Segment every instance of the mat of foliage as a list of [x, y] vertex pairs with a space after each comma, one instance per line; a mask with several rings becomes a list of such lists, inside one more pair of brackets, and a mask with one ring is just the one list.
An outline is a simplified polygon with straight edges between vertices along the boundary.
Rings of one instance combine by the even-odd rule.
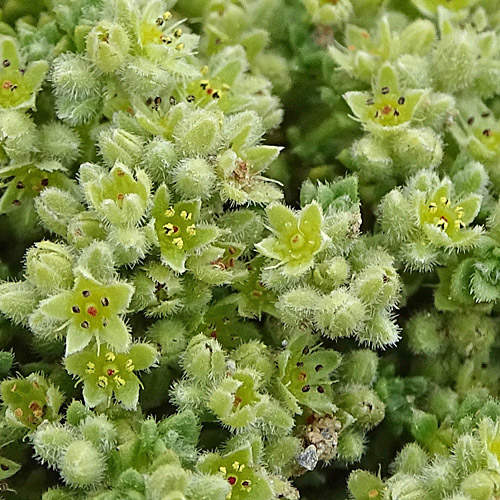
[[0, 0], [0, 497], [6, 500], [494, 500], [500, 497], [500, 0]]

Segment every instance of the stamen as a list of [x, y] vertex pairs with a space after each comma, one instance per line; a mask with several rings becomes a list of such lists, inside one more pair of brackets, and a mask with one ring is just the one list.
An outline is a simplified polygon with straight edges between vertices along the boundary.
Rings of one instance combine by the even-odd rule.
[[172, 240], [174, 244], [175, 245], [179, 248], [182, 249], [184, 245], [182, 238], [178, 237], [179, 238], [175, 238]]
[[306, 393], [309, 392], [310, 388], [310, 386], [308, 385], [306, 385], [302, 387], [302, 392]]
[[115, 361], [116, 357], [115, 353], [111, 352], [107, 352], [105, 356], [105, 359], [110, 362], [111, 362]]
[[398, 99], [398, 104], [400, 105], [404, 105], [405, 103], [405, 96], [404, 98], [403, 96]]
[[108, 384], [108, 381], [106, 377], [102, 376], [100, 376], [98, 380], [97, 385], [101, 388], [106, 388]]
[[390, 88], [386, 86], [382, 88], [381, 91], [382, 94], [385, 95], [389, 94], [390, 90]]
[[80, 308], [77, 306], [73, 306], [72, 308], [72, 312], [76, 314], [80, 313]]
[[93, 374], [95, 371], [95, 364], [92, 362], [88, 362], [86, 366], [85, 372], [88, 374]]

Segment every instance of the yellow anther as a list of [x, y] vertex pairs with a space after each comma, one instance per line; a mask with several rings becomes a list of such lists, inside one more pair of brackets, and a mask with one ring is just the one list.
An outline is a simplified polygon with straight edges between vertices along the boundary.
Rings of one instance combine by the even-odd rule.
[[17, 418], [21, 418], [23, 416], [23, 412], [21, 408], [17, 408], [14, 412], [14, 414]]
[[174, 232], [174, 225], [172, 223], [168, 223], [163, 226], [163, 227], [165, 230], [167, 235], [172, 234], [170, 233]]
[[230, 90], [230, 86], [224, 83], [221, 87], [223, 91], [227, 91]]
[[227, 469], [225, 467], [221, 466], [220, 468], [219, 466], [219, 471], [223, 473], [225, 475], [227, 473]]
[[206, 65], [202, 67], [200, 71], [202, 72], [200, 73], [204, 75], [208, 73], [208, 69], [209, 69], [207, 65]]
[[180, 214], [181, 218], [186, 219], [187, 219], [187, 215], [188, 215], [186, 211], [184, 209]]
[[112, 362], [116, 359], [116, 355], [112, 352], [108, 352], [107, 354], [106, 352], [105, 359], [108, 361]]
[[106, 377], [102, 376], [101, 375], [98, 379], [97, 385], [101, 388], [106, 388], [108, 384], [108, 381]]
[[457, 219], [459, 220], [455, 220], [454, 224], [455, 228], [460, 229], [465, 228], [465, 224], [461, 220]]
[[169, 207], [165, 212], [165, 216], [169, 218], [174, 216], [175, 214], [175, 209], [173, 207]]
[[232, 465], [233, 469], [237, 471], [239, 471], [239, 465], [240, 465], [238, 461], [235, 461]]
[[449, 199], [445, 197], [441, 197], [440, 199], [440, 203], [445, 205], [448, 206], [450, 205], [450, 203]]
[[172, 240], [174, 244], [175, 245], [179, 248], [182, 249], [184, 245], [182, 238], [178, 237], [179, 238], [175, 238]]
[[163, 43], [170, 44], [171, 44], [173, 40], [172, 37], [163, 35], [162, 36], [161, 34], [160, 39]]
[[86, 368], [85, 372], [88, 374], [93, 374], [95, 371], [95, 364], [92, 362], [88, 362], [86, 366]]
[[173, 33], [174, 37], [179, 38], [182, 34], [183, 33], [181, 28], [176, 28], [178, 29], [175, 29]]
[[242, 470], [243, 472], [244, 467], [245, 469], [245, 464], [241, 464], [239, 468], [240, 473]]
[[113, 380], [114, 380], [116, 387], [119, 388], [125, 385], [126, 381], [122, 378], [119, 376], [115, 376]]
[[448, 227], [448, 221], [443, 217], [442, 216], [436, 224], [436, 226], [441, 228], [444, 230], [446, 230]]
[[172, 13], [170, 11], [166, 11], [163, 15], [163, 19], [166, 21], [170, 20], [172, 17]]
[[459, 206], [457, 206], [454, 210], [457, 215], [458, 218], [462, 218], [464, 216], [464, 212], [463, 207]]
[[182, 43], [178, 43], [180, 44], [177, 44], [175, 48], [176, 48], [176, 50], [180, 51], [184, 49], [185, 47], [186, 46]]
[[186, 228], [186, 231], [189, 235], [194, 236], [196, 234], [195, 225], [193, 224]]
[[125, 367], [126, 371], [131, 372], [133, 371], [135, 367], [132, 359], [128, 359], [125, 363]]
[[428, 207], [430, 212], [433, 213], [435, 213], [437, 211], [437, 207], [436, 203], [432, 202], [431, 202]]

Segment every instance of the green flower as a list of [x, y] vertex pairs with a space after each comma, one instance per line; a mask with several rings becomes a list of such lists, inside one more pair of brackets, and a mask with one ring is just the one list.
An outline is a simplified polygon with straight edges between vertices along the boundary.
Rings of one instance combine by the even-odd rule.
[[363, 124], [364, 128], [374, 133], [399, 130], [409, 126], [424, 94], [424, 90], [404, 90], [400, 87], [397, 75], [394, 68], [391, 64], [387, 63], [382, 66], [372, 92], [348, 92], [344, 94], [344, 98], [353, 111], [355, 118]]
[[302, 209], [301, 214], [296, 214], [290, 209], [283, 205], [277, 204], [270, 205], [266, 210], [273, 234], [256, 245], [257, 250], [265, 256], [279, 261], [278, 266], [283, 266], [283, 273], [292, 276], [298, 276], [304, 273], [313, 266], [315, 255], [324, 249], [329, 240], [328, 236], [323, 231], [323, 214], [319, 204], [313, 202]]
[[214, 226], [199, 223], [201, 201], [170, 203], [170, 196], [167, 189], [163, 184], [158, 190], [155, 197], [152, 213], [161, 253], [162, 262], [181, 274], [185, 271], [185, 264], [187, 257], [193, 254], [216, 239], [218, 235], [218, 229]]
[[331, 373], [339, 366], [341, 358], [340, 354], [333, 350], [322, 349], [318, 346], [312, 347], [313, 339], [308, 335], [299, 335], [289, 343], [287, 349], [278, 356], [278, 391], [283, 394], [283, 399], [288, 402], [295, 413], [303, 413], [298, 404], [308, 407], [314, 412], [321, 414], [331, 413], [335, 410], [330, 379]]
[[130, 342], [130, 338], [127, 327], [120, 315], [124, 313], [130, 302], [133, 292], [133, 288], [125, 282], [116, 281], [106, 284], [101, 283], [83, 271], [78, 271], [73, 290], [64, 292], [44, 300], [40, 305], [41, 312], [49, 317], [66, 322], [67, 327], [66, 356], [81, 350], [87, 346], [94, 336], [98, 344], [105, 342], [117, 351], [122, 352], [127, 350]]
[[50, 161], [33, 164], [19, 165], [11, 165], [0, 168], [0, 179], [9, 179], [6, 184], [7, 188], [3, 194], [0, 201], [0, 213], [8, 213], [19, 207], [31, 205], [33, 201], [43, 190], [49, 186], [62, 187], [62, 188], [71, 189], [73, 184], [66, 175], [66, 169], [58, 162]]
[[198, 468], [201, 472], [210, 474], [219, 475], [227, 480], [232, 487], [231, 491], [226, 498], [232, 500], [270, 500], [273, 495], [268, 481], [261, 471], [253, 457], [252, 447], [249, 444], [237, 450], [223, 456], [213, 453], [208, 454], [199, 461]]
[[113, 224], [120, 225], [134, 225], [141, 221], [149, 202], [150, 196], [151, 183], [146, 173], [140, 169], [136, 171], [135, 178], [130, 170], [122, 164], [116, 164], [109, 173], [98, 176], [96, 179], [84, 184], [86, 196], [97, 212]]
[[481, 204], [481, 196], [472, 194], [458, 202], [452, 202], [450, 198], [452, 186], [451, 181], [444, 180], [436, 189], [426, 196], [422, 193], [419, 197], [418, 214], [418, 224], [433, 245], [440, 247], [459, 247], [469, 243], [480, 235], [479, 228], [467, 228], [478, 214]]
[[9, 39], [4, 39], [0, 47], [1, 54], [0, 58], [2, 66], [0, 70], [0, 109], [25, 109], [34, 107], [37, 93], [41, 88], [42, 82], [48, 69], [48, 64], [44, 61], [38, 61], [31, 64], [26, 68], [20, 67], [20, 63], [17, 49], [13, 41]]
[[148, 369], [155, 364], [157, 357], [157, 351], [150, 344], [133, 344], [127, 352], [121, 353], [116, 353], [109, 350], [103, 345], [71, 355], [65, 361], [65, 366], [69, 373], [75, 376], [84, 383], [83, 396], [88, 406], [93, 407], [108, 400], [113, 395], [119, 404], [127, 409], [135, 409], [138, 401], [140, 381], [134, 372]]
[[15, 421], [34, 431], [44, 420], [55, 421], [59, 419], [58, 411], [64, 400], [63, 396], [57, 388], [48, 383], [44, 377], [38, 374], [32, 373], [26, 378], [12, 379], [4, 380], [1, 385], [1, 396], [4, 403], [7, 407], [7, 418]]

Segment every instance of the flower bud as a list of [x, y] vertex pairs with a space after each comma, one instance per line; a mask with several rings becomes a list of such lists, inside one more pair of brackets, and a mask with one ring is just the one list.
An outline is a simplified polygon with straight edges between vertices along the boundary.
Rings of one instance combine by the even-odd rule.
[[86, 41], [86, 50], [90, 58], [103, 73], [110, 73], [116, 71], [123, 63], [127, 57], [130, 49], [130, 42], [126, 31], [121, 25], [112, 23], [103, 20], [101, 23], [93, 28], [87, 36]]

